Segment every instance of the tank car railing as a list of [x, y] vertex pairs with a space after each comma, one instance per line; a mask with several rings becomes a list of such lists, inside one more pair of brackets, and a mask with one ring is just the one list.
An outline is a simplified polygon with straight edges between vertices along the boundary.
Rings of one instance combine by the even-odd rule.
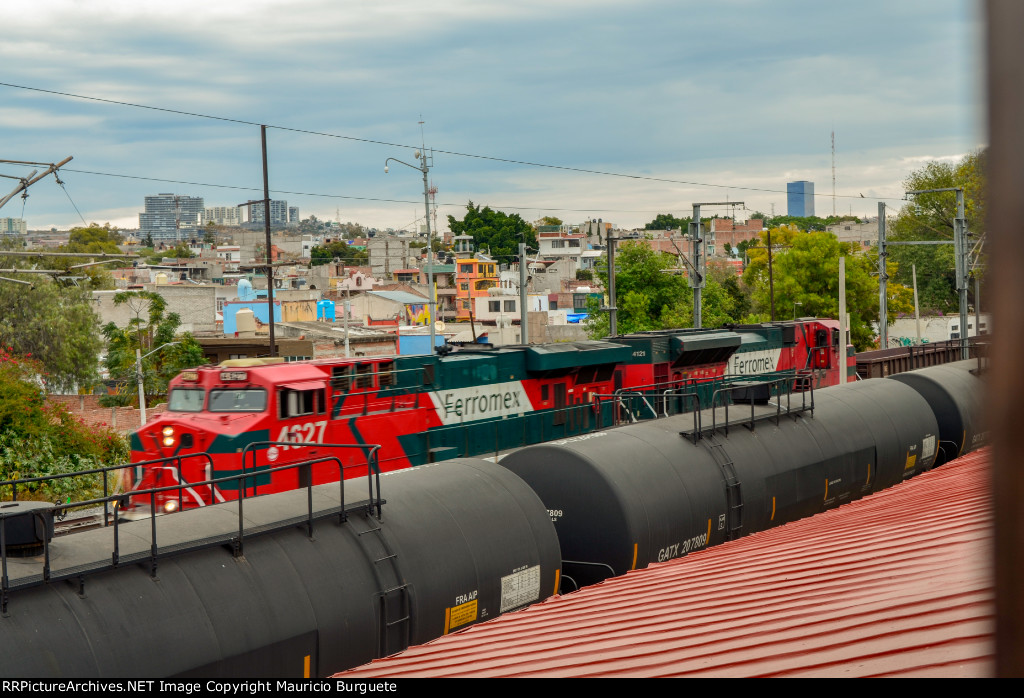
[[[244, 538], [292, 527], [299, 521], [305, 523], [308, 537], [312, 538], [314, 521], [325, 516], [333, 516], [335, 508], [331, 507], [318, 513], [314, 511], [312, 491], [314, 486], [311, 481], [306, 487], [307, 492], [305, 516], [298, 519], [279, 520], [271, 523], [259, 525], [246, 532], [243, 511], [245, 496], [238, 499], [238, 533], [226, 531], [203, 538], [169, 543], [162, 552], [158, 543], [157, 519], [155, 501], [157, 494], [176, 490], [179, 486], [175, 484], [66, 504], [75, 508], [111, 503], [122, 505], [132, 496], [149, 496], [151, 504], [150, 521], [150, 543], [148, 552], [138, 551], [122, 556], [120, 534], [120, 517], [114, 517], [112, 528], [112, 551], [110, 561], [94, 561], [53, 572], [46, 532], [45, 512], [30, 512], [32, 516], [41, 520], [43, 528], [43, 559], [41, 573], [23, 576], [12, 584], [8, 574], [8, 554], [6, 542], [6, 520], [10, 515], [0, 512], [0, 604], [5, 612], [10, 589], [27, 587], [61, 580], [77, 578], [80, 593], [84, 593], [85, 576], [119, 567], [122, 563], [142, 561], [148, 558], [151, 576], [156, 577], [159, 557], [177, 553], [231, 543], [235, 556], [242, 556]], [[347, 507], [344, 498], [344, 469], [364, 466], [344, 463], [336, 456], [323, 456], [312, 460], [275, 466], [262, 472], [275, 472], [312, 466], [318, 463], [333, 462], [338, 467], [340, 494], [338, 509], [339, 525], [346, 522], [348, 512], [364, 507]], [[377, 478], [367, 477], [370, 497], [365, 506], [366, 512], [380, 519], [384, 501], [380, 494], [379, 471], [376, 465], [379, 445], [357, 446], [368, 451], [368, 469], [376, 472]], [[234, 474], [193, 483], [197, 487], [238, 481], [241, 476]]]
[[[363, 451], [366, 458], [366, 463], [359, 463], [342, 466], [340, 472], [341, 501], [344, 502], [344, 470], [349, 467], [367, 467], [368, 501], [374, 502], [374, 483], [378, 493], [376, 500], [377, 516], [381, 517], [380, 497], [379, 499], [380, 481], [379, 452], [381, 445], [355, 444], [315, 444], [317, 448], [359, 449]], [[248, 481], [253, 480], [253, 494], [256, 495], [258, 485], [255, 484], [255, 475], [247, 475], [247, 454], [253, 452], [253, 471], [257, 469], [258, 465], [256, 459], [258, 452], [264, 447], [275, 446], [296, 447], [296, 442], [264, 441], [250, 443], [242, 451], [242, 476], [239, 484], [240, 500], [245, 497], [249, 487]], [[297, 464], [309, 467], [310, 475], [310, 486], [312, 482], [312, 464], [326, 460], [321, 458]], [[278, 468], [271, 468], [259, 471], [259, 475], [268, 472], [274, 472]]]
[[[801, 391], [801, 406], [794, 411], [791, 401], [793, 381], [801, 379], [801, 372], [795, 372], [792, 376], [756, 381], [743, 381], [750, 386], [768, 386], [770, 395], [773, 387], [780, 388], [786, 386], [785, 394], [787, 403], [785, 415], [797, 414], [810, 410], [813, 415], [814, 405], [814, 394], [813, 383], [809, 391]], [[782, 412], [782, 389], [776, 389], [775, 396], [776, 409], [775, 414], [763, 414], [758, 418], [755, 413], [755, 401], [750, 399], [750, 420], [744, 423], [752, 432], [755, 428], [755, 423], [761, 419], [774, 418], [777, 426], [780, 422]], [[727, 387], [720, 388], [713, 393], [710, 408], [712, 415], [711, 433], [715, 433], [719, 430], [717, 419], [718, 398], [723, 395], [731, 396], [733, 391], [744, 386], [733, 384]], [[730, 400], [722, 399], [725, 412], [724, 433], [728, 436], [730, 424], [729, 411]], [[810, 406], [806, 405], [808, 393], [810, 394]]]
[[[641, 405], [646, 407], [652, 413], [654, 420], [661, 416], [650, 403], [647, 399], [648, 394], [639, 390], [632, 390], [618, 389], [612, 395], [618, 400], [621, 407], [623, 397], [634, 398], [640, 398]], [[626, 406], [626, 410], [633, 422], [639, 421], [633, 415], [633, 410]], [[633, 406], [633, 401], [631, 398], [628, 405]]]
[[[207, 452], [197, 453], [166, 457], [133, 463], [116, 465], [51, 475], [0, 481], [0, 491], [9, 485], [12, 489], [12, 501], [18, 501], [18, 486], [36, 483], [50, 483], [66, 479], [83, 478], [92, 475], [101, 475], [103, 494], [103, 498], [94, 501], [103, 503], [102, 527], [110, 526], [110, 502], [117, 502], [110, 490], [108, 475], [115, 471], [119, 472], [130, 468], [138, 470], [143, 467], [176, 463], [176, 467], [170, 469], [175, 471], [182, 490], [189, 485], [181, 476], [181, 461], [193, 458], [205, 458], [212, 468], [212, 459]], [[81, 503], [55, 502], [59, 518], [71, 509], [84, 507]], [[133, 493], [141, 482], [141, 478], [137, 478], [136, 483], [131, 490]], [[182, 501], [182, 493], [179, 491], [179, 508]], [[157, 485], [161, 476], [157, 475]]]

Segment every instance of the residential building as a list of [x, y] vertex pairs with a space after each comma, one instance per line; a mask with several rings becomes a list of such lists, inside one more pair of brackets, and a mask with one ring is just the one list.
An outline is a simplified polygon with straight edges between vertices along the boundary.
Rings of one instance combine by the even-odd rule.
[[227, 207], [220, 207], [209, 207], [205, 209], [204, 214], [203, 223], [212, 223], [223, 226], [239, 226], [243, 223], [241, 209], [233, 206]]
[[733, 249], [741, 242], [757, 239], [764, 227], [764, 219], [752, 218], [744, 223], [739, 223], [731, 218], [713, 218], [710, 222], [706, 238], [707, 254], [710, 256], [727, 254], [725, 248], [727, 242]]
[[[282, 227], [288, 225], [289, 221], [289, 208], [286, 200], [270, 200], [270, 223], [272, 227]], [[265, 206], [261, 201], [260, 203], [248, 205], [249, 213], [249, 223], [255, 225], [262, 225], [266, 222], [264, 216]]]
[[367, 242], [366, 246], [372, 275], [377, 278], [393, 278], [393, 274], [399, 270], [410, 268], [410, 240], [406, 238], [388, 237], [374, 237]]
[[150, 235], [154, 241], [164, 241], [175, 242], [196, 237], [205, 211], [203, 198], [164, 193], [145, 197], [144, 202], [145, 211], [139, 214], [140, 231], [139, 236], [143, 239]]
[[476, 258], [472, 250], [472, 238], [468, 236], [455, 236], [456, 302], [456, 321], [469, 321], [472, 315], [474, 299], [489, 296], [488, 289], [498, 286], [500, 281], [498, 264], [493, 260]]
[[810, 217], [815, 215], [814, 202], [814, 183], [809, 181], [797, 181], [787, 183], [787, 212], [789, 216], [802, 217]]
[[15, 235], [13, 234], [23, 235], [27, 235], [27, 226], [25, 220], [18, 218], [0, 218], [0, 235]]
[[586, 233], [570, 233], [562, 231], [553, 232], [538, 232], [538, 244], [539, 248], [538, 255], [541, 259], [555, 261], [562, 259], [569, 259], [574, 265], [577, 270], [584, 268], [582, 264], [583, 254], [587, 247]]
[[288, 222], [289, 226], [298, 226], [300, 222], [300, 213], [298, 207], [288, 207]]
[[866, 222], [844, 221], [828, 226], [826, 230], [834, 234], [842, 242], [851, 242], [859, 245], [862, 250], [866, 250], [878, 242], [878, 219], [875, 217]]

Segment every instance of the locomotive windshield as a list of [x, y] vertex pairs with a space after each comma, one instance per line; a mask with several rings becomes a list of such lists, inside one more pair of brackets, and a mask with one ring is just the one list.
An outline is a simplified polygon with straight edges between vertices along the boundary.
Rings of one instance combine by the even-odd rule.
[[168, 411], [179, 412], [202, 412], [205, 395], [205, 391], [200, 388], [174, 388], [171, 391], [168, 403]]
[[237, 389], [215, 389], [210, 391], [210, 397], [208, 411], [213, 412], [263, 412], [267, 406], [267, 392], [262, 388], [239, 388]]

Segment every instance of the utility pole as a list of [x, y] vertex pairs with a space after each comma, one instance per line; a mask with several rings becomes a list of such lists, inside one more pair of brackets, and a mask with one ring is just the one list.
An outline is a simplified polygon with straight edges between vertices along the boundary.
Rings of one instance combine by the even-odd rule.
[[[693, 316], [694, 328], [702, 328], [702, 290], [706, 284], [706, 263], [705, 244], [700, 211], [702, 206], [744, 206], [744, 202], [727, 202], [708, 202], [692, 204], [692, 220], [689, 227], [691, 242], [691, 249], [692, 269], [689, 275], [689, 284], [693, 290]], [[774, 302], [773, 304], [773, 320], [774, 318]]]
[[527, 289], [528, 280], [527, 273], [526, 242], [519, 242], [519, 284], [520, 288], [519, 291], [521, 335], [521, 344], [525, 345], [529, 345], [528, 332], [528, 309], [527, 304], [528, 300]]
[[888, 349], [887, 312], [887, 283], [888, 277], [886, 265], [887, 259], [886, 225], [885, 212], [886, 206], [884, 202], [878, 202], [878, 249], [879, 253], [878, 266], [880, 296], [879, 323], [880, 349]]
[[961, 339], [961, 360], [969, 359], [968, 302], [968, 265], [969, 248], [967, 238], [967, 231], [964, 192], [962, 188], [956, 188], [957, 216], [954, 222], [955, 251], [957, 268], [957, 289], [959, 294]]
[[27, 192], [28, 187], [49, 175], [55, 173], [61, 167], [71, 161], [74, 157], [70, 156], [60, 162], [53, 164], [22, 161], [4, 160], [0, 160], [0, 163], [7, 164], [34, 165], [48, 165], [47, 170], [41, 174], [37, 175], [35, 170], [27, 177], [23, 178], [19, 178], [19, 183], [12, 192], [0, 198], [0, 209], [11, 199], [19, 193], [23, 192]]
[[[954, 243], [956, 285], [959, 299], [961, 359], [967, 359], [969, 354], [968, 335], [968, 263], [969, 247], [967, 243], [968, 232], [966, 223], [964, 193], [963, 188], [959, 187], [949, 187], [924, 190], [908, 191], [907, 195], [913, 195], [951, 191], [956, 193], [956, 215], [954, 219]], [[947, 244], [951, 241], [908, 241], [894, 244]]]
[[261, 125], [262, 160], [263, 168], [265, 236], [266, 240], [266, 262], [268, 293], [269, 337], [269, 357], [276, 357], [274, 306], [274, 277], [273, 272], [269, 186], [268, 164], [266, 136], [266, 125]]
[[[434, 286], [432, 235], [430, 221], [431, 214], [430, 207], [430, 188], [428, 176], [429, 169], [432, 164], [432, 157], [428, 155], [423, 141], [422, 150], [416, 150], [413, 157], [421, 162], [419, 166], [412, 165], [396, 158], [387, 158], [385, 162], [385, 174], [389, 172], [388, 163], [392, 161], [397, 162], [413, 169], [421, 170], [423, 179], [426, 221], [428, 242], [427, 246], [428, 252], [427, 263], [428, 285], [428, 304], [430, 347], [429, 351], [432, 356], [436, 349], [436, 304]], [[422, 133], [422, 120], [420, 124]]]
[[[616, 274], [615, 263], [615, 250], [618, 239], [609, 231], [607, 239], [608, 245], [608, 263], [609, 301], [610, 305], [606, 309], [609, 313], [609, 336], [614, 337], [618, 335], [617, 326], [617, 307], [615, 283]], [[599, 226], [604, 224], [599, 218]]]

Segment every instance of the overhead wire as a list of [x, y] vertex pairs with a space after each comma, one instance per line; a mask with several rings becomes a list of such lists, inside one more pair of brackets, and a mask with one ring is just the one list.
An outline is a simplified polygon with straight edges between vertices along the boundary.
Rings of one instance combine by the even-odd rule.
[[[70, 172], [91, 175], [130, 179], [191, 186], [262, 192], [262, 188], [251, 186], [230, 185], [160, 178], [69, 168], [62, 168], [62, 172]], [[272, 194], [316, 197], [390, 203], [421, 205], [422, 200], [404, 200], [376, 197], [365, 197], [337, 194], [306, 192], [272, 189]], [[596, 209], [592, 207], [584, 209], [575, 209], [560, 207], [496, 205], [491, 207], [506, 210], [523, 210], [575, 212], [646, 213], [652, 212], [656, 209]], [[464, 203], [436, 202], [431, 206], [443, 206], [462, 207]]]
[[[264, 126], [278, 130], [339, 139], [376, 145], [418, 150], [421, 146], [396, 143], [375, 139], [364, 138], [294, 127], [260, 123], [243, 119], [201, 113], [66, 92], [4, 82], [0, 82], [1, 86], [84, 100], [161, 112], [251, 126]], [[571, 172], [636, 180], [712, 188], [779, 194], [787, 194], [785, 190], [757, 187], [711, 183], [650, 176], [545, 163], [443, 149], [431, 148], [430, 152], [460, 157]], [[836, 198], [865, 198], [860, 195], [835, 194]], [[881, 200], [901, 200], [905, 197], [871, 197]], [[815, 194], [814, 196], [831, 196], [826, 194]], [[552, 210], [568, 210], [564, 209], [547, 209]]]

